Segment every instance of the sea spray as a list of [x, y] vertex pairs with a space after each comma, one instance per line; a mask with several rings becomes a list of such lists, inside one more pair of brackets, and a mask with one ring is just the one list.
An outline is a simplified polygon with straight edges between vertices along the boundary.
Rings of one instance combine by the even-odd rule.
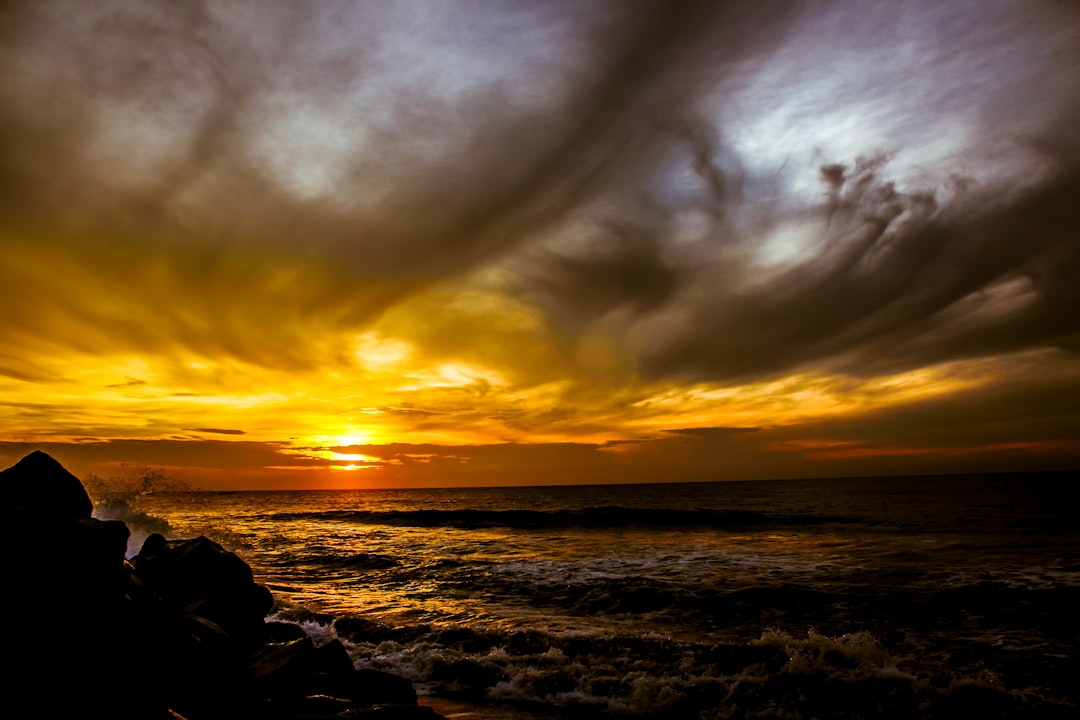
[[93, 474], [88, 474], [82, 482], [94, 504], [93, 517], [104, 520], [118, 520], [124, 522], [130, 530], [126, 554], [129, 558], [137, 554], [148, 536], [154, 534], [171, 535], [171, 527], [166, 519], [148, 513], [143, 507], [143, 499], [158, 493], [188, 491], [190, 486], [161, 469], [138, 465], [125, 464], [120, 475], [105, 477]]

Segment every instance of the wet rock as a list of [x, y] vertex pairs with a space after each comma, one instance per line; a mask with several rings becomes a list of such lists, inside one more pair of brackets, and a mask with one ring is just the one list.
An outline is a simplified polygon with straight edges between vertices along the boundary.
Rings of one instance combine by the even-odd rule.
[[281, 687], [283, 683], [290, 683], [303, 676], [310, 670], [313, 663], [314, 646], [311, 638], [306, 637], [290, 642], [263, 646], [249, 656], [245, 674], [252, 680], [274, 686]]
[[267, 643], [282, 643], [301, 639], [307, 636], [304, 630], [297, 625], [290, 623], [272, 621], [264, 623], [264, 638]]
[[313, 654], [313, 664], [315, 671], [343, 675], [355, 673], [355, 669], [351, 658], [341, 641], [336, 639], [316, 648]]
[[291, 642], [264, 646], [249, 657], [243, 674], [257, 687], [259, 694], [270, 697], [293, 697], [319, 695], [348, 699], [354, 706], [370, 706], [378, 704], [416, 704], [417, 697], [410, 681], [373, 669], [356, 670], [344, 646], [336, 640], [316, 648], [309, 637]]
[[310, 695], [295, 697], [266, 699], [248, 711], [259, 720], [339, 720], [352, 716], [348, 713], [352, 708], [350, 700], [323, 695]]
[[389, 673], [363, 667], [355, 672], [352, 699], [359, 705], [380, 705], [384, 704], [401, 705], [415, 705], [417, 701], [417, 696], [411, 682]]
[[309, 694], [322, 694], [348, 698], [360, 704], [373, 704], [360, 699], [361, 694], [358, 689], [360, 678], [347, 651], [339, 640], [335, 640], [314, 649], [310, 662], [310, 671], [304, 687]]
[[345, 717], [349, 719], [364, 720], [446, 720], [446, 718], [438, 713], [432, 707], [407, 704], [405, 705], [382, 705], [374, 708], [350, 712]]
[[202, 536], [192, 540], [166, 540], [158, 533], [147, 538], [139, 554], [133, 558], [135, 571], [147, 589], [176, 607], [212, 620], [239, 642], [261, 641], [265, 632], [264, 619], [274, 603], [269, 590], [255, 582], [250, 567], [234, 554], [225, 550], [218, 544]]
[[319, 694], [303, 696], [290, 708], [291, 716], [311, 720], [324, 717], [329, 718], [338, 717], [352, 708], [352, 703], [348, 699]]

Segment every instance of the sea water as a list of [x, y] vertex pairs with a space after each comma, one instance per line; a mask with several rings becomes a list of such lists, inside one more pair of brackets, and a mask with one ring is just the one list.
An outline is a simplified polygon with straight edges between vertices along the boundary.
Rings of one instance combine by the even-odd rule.
[[423, 695], [462, 700], [486, 717], [868, 718], [1077, 717], [1080, 710], [1080, 517], [1071, 499], [1076, 473], [561, 487], [158, 494], [144, 499], [144, 511], [168, 521], [173, 537], [209, 536], [243, 557], [276, 597], [275, 617], [302, 625], [318, 642], [340, 637], [359, 666], [388, 670], [411, 679]]

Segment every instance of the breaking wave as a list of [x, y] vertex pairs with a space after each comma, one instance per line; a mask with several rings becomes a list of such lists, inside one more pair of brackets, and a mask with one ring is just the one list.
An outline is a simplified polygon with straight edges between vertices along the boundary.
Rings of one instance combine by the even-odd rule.
[[958, 670], [945, 664], [914, 662], [901, 643], [884, 641], [867, 632], [833, 635], [810, 629], [803, 632], [766, 628], [757, 638], [741, 643], [712, 644], [677, 641], [661, 635], [618, 636], [450, 626], [395, 627], [364, 619], [323, 619], [298, 622], [318, 643], [338, 638], [349, 648], [357, 666], [389, 671], [410, 678], [422, 692], [515, 708], [525, 717], [678, 718], [708, 720], [824, 717], [853, 720], [857, 718], [1069, 717], [1077, 706], [1052, 694], [1044, 674], [1033, 673], [1008, 684], [992, 671], [981, 669]]

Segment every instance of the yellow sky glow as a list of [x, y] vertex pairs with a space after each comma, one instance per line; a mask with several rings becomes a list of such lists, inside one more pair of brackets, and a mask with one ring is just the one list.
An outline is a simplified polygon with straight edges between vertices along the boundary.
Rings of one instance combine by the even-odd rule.
[[[1007, 364], [988, 360], [959, 361], [895, 374], [864, 378], [817, 372], [738, 384], [653, 382], [625, 370], [610, 374], [553, 352], [560, 344], [541, 323], [521, 321], [528, 315], [519, 301], [500, 307], [485, 293], [468, 292], [443, 307], [438, 337], [421, 320], [447, 291], [434, 290], [398, 307], [371, 330], [310, 337], [315, 347], [345, 347], [351, 350], [313, 359], [307, 368], [280, 368], [226, 356], [117, 350], [42, 352], [37, 364], [46, 380], [8, 375], [0, 380], [0, 390], [12, 405], [41, 409], [32, 422], [21, 412], [0, 415], [0, 432], [23, 441], [73, 442], [90, 436], [149, 441], [212, 440], [274, 443], [279, 462], [262, 466], [266, 472], [349, 473], [431, 463], [435, 453], [379, 454], [377, 446], [433, 444], [446, 448], [495, 444], [594, 443], [613, 451], [640, 453], [643, 446], [617, 444], [658, 439], [680, 428], [783, 428], [812, 424], [962, 395], [999, 381]], [[903, 450], [863, 447], [851, 440], [774, 442], [773, 451], [822, 458], [902, 454]], [[533, 361], [533, 350], [547, 355], [541, 365]], [[450, 344], [444, 336], [456, 335], [464, 342]], [[316, 464], [290, 464], [289, 456]]]
[[1080, 467], [1077, 288], [1080, 169], [1075, 128], [1077, 41], [1071, 12], [1050, 2], [971, 16], [961, 47], [938, 7], [875, 8], [857, 28], [841, 9], [796, 9], [783, 21], [770, 10], [661, 4], [631, 10], [590, 4], [482, 9], [462, 3], [434, 13], [401, 12], [373, 3], [188, 13], [177, 4], [75, 3], [63, 10], [31, 2], [11, 11], [0, 68], [0, 462], [43, 448], [81, 472], [114, 473], [126, 461], [162, 467], [211, 488], [378, 487], [710, 480], [879, 474], [1053, 470]]

